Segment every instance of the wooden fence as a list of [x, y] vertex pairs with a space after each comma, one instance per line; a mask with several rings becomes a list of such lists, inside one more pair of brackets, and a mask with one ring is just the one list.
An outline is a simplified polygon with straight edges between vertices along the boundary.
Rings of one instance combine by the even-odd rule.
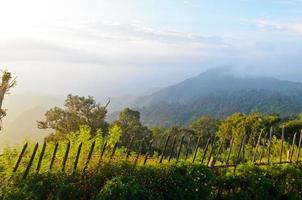
[[[181, 160], [191, 164], [201, 164], [214, 169], [224, 168], [225, 170], [228, 168], [233, 168], [235, 174], [238, 165], [243, 164], [248, 162], [260, 166], [283, 164], [287, 163], [290, 164], [300, 162], [300, 151], [302, 139], [302, 130], [299, 135], [298, 146], [297, 144], [297, 133], [294, 134], [290, 145], [290, 149], [287, 153], [287, 158], [284, 159], [285, 132], [283, 127], [280, 141], [280, 146], [278, 158], [276, 162], [276, 155], [272, 161], [272, 150], [273, 128], [271, 128], [269, 133], [267, 134], [260, 133], [256, 142], [247, 159], [246, 154], [246, 145], [248, 141], [247, 134], [240, 138], [240, 143], [235, 144], [235, 138], [231, 138], [228, 142], [227, 146], [225, 147], [226, 144], [213, 138], [210, 138], [201, 145], [202, 140], [201, 137], [197, 138], [196, 143], [194, 144], [187, 143], [186, 145], [194, 146], [193, 150], [190, 154], [189, 150], [182, 151], [185, 147], [184, 141], [187, 135], [182, 135], [178, 141], [176, 137], [168, 136], [165, 142], [160, 155], [155, 159], [158, 164], [166, 163], [170, 163], [172, 160], [177, 163]], [[82, 152], [83, 142], [72, 148], [77, 148], [75, 157], [73, 161], [72, 173], [74, 173], [81, 170], [84, 175], [92, 159], [99, 159], [97, 162], [99, 166], [102, 162], [109, 162], [115, 159], [115, 154], [119, 144], [117, 142], [113, 148], [108, 148], [107, 142], [98, 148], [100, 152], [95, 152], [96, 146], [96, 141], [92, 142], [88, 154], [84, 157], [86, 158], [84, 166], [82, 169], [78, 169], [79, 159]], [[24, 180], [33, 169], [34, 160], [37, 160], [36, 168], [34, 169], [36, 173], [40, 172], [46, 149], [47, 144], [45, 141], [41, 148], [40, 154], [37, 153], [40, 146], [37, 142], [30, 154], [29, 160], [24, 171], [18, 173], [22, 173]], [[140, 143], [139, 148], [135, 156], [131, 161], [134, 167], [140, 162], [140, 164], [144, 165], [148, 164], [149, 159], [153, 156], [153, 141], [146, 141], [144, 138]], [[65, 172], [66, 168], [66, 164], [69, 159], [71, 147], [71, 143], [67, 142], [63, 158], [60, 165], [60, 171]], [[29, 147], [28, 143], [25, 143], [18, 157], [15, 165], [13, 169], [13, 173], [17, 173], [20, 167], [20, 164], [25, 156], [25, 153]], [[53, 169], [54, 163], [57, 158], [58, 149], [60, 144], [56, 143], [52, 152], [51, 159], [49, 165], [49, 172]], [[127, 147], [127, 150], [124, 156], [124, 159], [130, 161], [131, 150], [135, 139], [132, 137]], [[97, 158], [92, 153], [96, 153], [98, 154]], [[104, 159], [105, 155], [109, 156], [106, 160]], [[296, 158], [294, 161], [294, 155], [296, 152]], [[224, 153], [224, 158], [220, 155]], [[189, 160], [189, 154], [191, 155]]]

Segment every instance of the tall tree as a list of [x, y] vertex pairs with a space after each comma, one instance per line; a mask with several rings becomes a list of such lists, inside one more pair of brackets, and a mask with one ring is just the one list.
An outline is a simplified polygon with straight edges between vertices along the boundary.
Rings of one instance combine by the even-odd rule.
[[64, 137], [64, 135], [69, 133], [78, 131], [80, 127], [84, 125], [90, 128], [91, 132], [91, 135], [95, 135], [100, 128], [104, 133], [108, 131], [108, 124], [105, 119], [107, 112], [107, 108], [109, 101], [104, 107], [95, 102], [94, 98], [90, 96], [86, 98], [87, 97], [82, 97], [75, 95], [68, 95], [65, 101], [64, 108], [60, 108], [56, 107], [50, 110], [45, 113], [45, 121], [38, 121], [38, 128], [43, 129], [53, 129], [57, 132], [53, 136]]
[[112, 124], [117, 124], [120, 128], [121, 126], [122, 134], [121, 140], [123, 145], [127, 145], [129, 142], [132, 136], [134, 137], [136, 142], [137, 141], [143, 139], [144, 137], [149, 138], [151, 137], [151, 132], [147, 127], [142, 125], [140, 121], [140, 114], [138, 111], [132, 110], [128, 108], [125, 108], [124, 110], [120, 112], [118, 120], [117, 120]]
[[213, 118], [206, 116], [204, 116], [192, 122], [189, 126], [194, 132], [196, 136], [200, 137], [203, 139], [200, 141], [205, 141], [209, 138], [215, 135], [217, 131], [219, 123], [219, 121]]
[[[5, 95], [8, 94], [9, 94], [11, 88], [13, 88], [16, 84], [16, 78], [13, 78], [12, 74], [9, 72], [5, 70], [2, 74], [0, 86], [0, 122], [6, 115], [6, 110], [2, 108], [3, 103]], [[0, 130], [2, 128], [1, 124], [0, 126]]]

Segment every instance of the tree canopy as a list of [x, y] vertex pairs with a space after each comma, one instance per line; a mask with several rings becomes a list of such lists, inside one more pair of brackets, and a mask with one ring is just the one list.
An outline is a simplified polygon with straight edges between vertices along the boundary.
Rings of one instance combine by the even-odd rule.
[[138, 111], [132, 110], [129, 108], [125, 108], [124, 110], [120, 112], [118, 119], [113, 124], [117, 125], [121, 128], [122, 132], [121, 142], [124, 146], [125, 145], [131, 140], [131, 137], [135, 137], [135, 141], [144, 139], [143, 138], [147, 139], [151, 137], [151, 132], [147, 127], [142, 125], [140, 121], [140, 114]]
[[45, 121], [38, 121], [38, 128], [43, 129], [52, 129], [56, 131], [55, 135], [58, 136], [60, 135], [64, 137], [64, 135], [69, 133], [78, 131], [81, 126], [85, 126], [89, 127], [91, 131], [91, 135], [95, 135], [99, 129], [105, 134], [108, 130], [108, 124], [105, 119], [107, 112], [107, 106], [109, 102], [104, 106], [102, 106], [94, 100], [94, 98], [90, 96], [88, 97], [82, 97], [75, 95], [68, 95], [63, 108], [56, 107], [47, 111], [45, 114]]

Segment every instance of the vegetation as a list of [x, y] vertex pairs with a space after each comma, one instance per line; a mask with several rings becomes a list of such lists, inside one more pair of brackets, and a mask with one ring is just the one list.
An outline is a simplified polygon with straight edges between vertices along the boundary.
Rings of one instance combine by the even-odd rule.
[[[3, 71], [1, 76], [0, 89], [0, 122], [6, 115], [6, 110], [2, 108], [3, 103], [5, 95], [9, 93], [11, 89], [15, 86], [17, 82], [15, 77], [14, 79], [11, 73], [7, 71]], [[1, 125], [0, 128], [1, 130]]]
[[[0, 159], [0, 193], [1, 199], [148, 199], [301, 199], [301, 185], [302, 168], [300, 164], [300, 143], [293, 139], [289, 131], [298, 130], [301, 116], [293, 118], [282, 118], [277, 115], [263, 115], [257, 112], [249, 114], [235, 113], [222, 120], [204, 116], [186, 126], [156, 127], [149, 128], [141, 124], [140, 112], [127, 108], [121, 112], [118, 119], [111, 123], [106, 122], [107, 107], [96, 103], [92, 97], [82, 97], [69, 95], [66, 100], [64, 108], [55, 108], [48, 111], [45, 115], [45, 121], [38, 122], [38, 126], [43, 129], [50, 128], [55, 131], [46, 141], [42, 147], [31, 143], [24, 147], [24, 151], [19, 162], [12, 158], [18, 158], [22, 149], [6, 149]], [[270, 132], [274, 134], [270, 141], [264, 135]], [[286, 136], [285, 140], [281, 140], [281, 128]], [[273, 133], [271, 126], [277, 127]]]
[[61, 138], [65, 138], [67, 134], [73, 132], [78, 131], [81, 126], [85, 125], [89, 127], [92, 135], [96, 134], [98, 130], [107, 131], [109, 126], [105, 119], [107, 111], [106, 108], [108, 106], [109, 102], [104, 106], [97, 104], [93, 98], [89, 96], [88, 98], [78, 96], [68, 95], [64, 105], [65, 109], [56, 107], [46, 112], [45, 117], [46, 117], [45, 121], [39, 121], [37, 126], [41, 129], [52, 129], [56, 131], [54, 135], [53, 133], [48, 139], [53, 140], [57, 140]]

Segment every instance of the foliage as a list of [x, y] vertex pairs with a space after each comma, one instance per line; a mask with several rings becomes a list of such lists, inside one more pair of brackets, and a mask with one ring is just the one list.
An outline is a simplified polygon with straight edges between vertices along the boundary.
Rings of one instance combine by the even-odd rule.
[[254, 113], [250, 115], [246, 115], [242, 113], [236, 113], [230, 116], [219, 125], [219, 128], [217, 133], [219, 137], [220, 138], [224, 140], [227, 139], [227, 140], [231, 140], [231, 138], [235, 138], [234, 139], [235, 144], [240, 144], [241, 141], [244, 135], [247, 135], [249, 139], [250, 144], [256, 144], [257, 140], [258, 137], [261, 131], [266, 130], [266, 131], [270, 128], [266, 125], [268, 124], [265, 117], [264, 117], [259, 113]]
[[84, 125], [89, 127], [91, 131], [91, 135], [97, 134], [97, 130], [102, 130], [105, 134], [108, 129], [108, 123], [104, 121], [107, 113], [106, 106], [101, 106], [100, 104], [96, 103], [93, 97], [82, 97], [78, 96], [68, 95], [64, 105], [65, 108], [60, 108], [56, 107], [50, 110], [45, 113], [45, 121], [39, 121], [37, 126], [41, 129], [52, 129], [57, 132], [48, 139], [56, 140], [59, 138], [63, 138], [69, 133], [78, 131], [80, 127]]
[[[118, 120], [117, 120], [112, 124], [114, 125], [118, 125], [121, 129], [122, 132], [121, 143], [124, 147], [128, 144], [132, 137], [134, 137], [135, 141], [138, 141], [143, 139], [144, 137], [146, 140], [150, 139], [151, 133], [151, 132], [147, 127], [142, 125], [140, 121], [140, 113], [137, 111], [132, 110], [128, 108], [125, 108], [124, 110], [120, 112]], [[134, 144], [135, 147], [138, 144]]]
[[[11, 89], [15, 86], [17, 82], [15, 77], [14, 79], [11, 73], [7, 71], [3, 71], [2, 73], [0, 85], [0, 120], [2, 120], [6, 115], [6, 110], [2, 108], [3, 103], [5, 95], [9, 93]], [[1, 125], [0, 127], [1, 129]]]
[[219, 122], [219, 121], [213, 118], [206, 116], [204, 116], [192, 122], [189, 126], [194, 132], [196, 136], [201, 136], [202, 140], [203, 141], [205, 141], [209, 138], [215, 136], [216, 133], [218, 128]]

